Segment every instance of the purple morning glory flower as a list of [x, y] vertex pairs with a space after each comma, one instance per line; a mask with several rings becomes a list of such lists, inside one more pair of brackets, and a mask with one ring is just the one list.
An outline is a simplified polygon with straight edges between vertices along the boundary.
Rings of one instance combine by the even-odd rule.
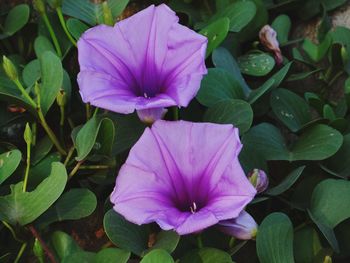
[[253, 239], [256, 237], [257, 231], [258, 226], [253, 217], [245, 211], [243, 210], [239, 215], [237, 218], [226, 220], [219, 222], [218, 226], [221, 231], [238, 239], [244, 240], [248, 240]]
[[179, 19], [173, 11], [164, 4], [155, 7], [153, 5], [126, 19], [116, 23], [114, 27], [99, 25], [85, 32], [79, 40], [78, 45], [80, 71], [78, 78], [80, 93], [84, 102], [88, 102], [95, 106], [120, 113], [128, 114], [138, 110], [140, 118], [146, 115], [148, 122], [152, 111], [151, 119], [155, 120], [161, 117], [165, 107], [174, 106], [187, 106], [199, 89], [202, 76], [207, 73], [204, 61], [207, 43], [207, 39], [203, 36], [178, 23]]
[[245, 175], [238, 160], [238, 155], [242, 146], [239, 139], [239, 131], [231, 125], [224, 125], [205, 123], [193, 123], [184, 121], [170, 122], [160, 120], [154, 123], [152, 128], [147, 128], [139, 140], [131, 150], [126, 162], [122, 167], [116, 180], [116, 185], [110, 199], [114, 206], [114, 210], [122, 215], [128, 220], [136, 224], [145, 224], [156, 221], [163, 230], [174, 230], [181, 235], [196, 232], [216, 224], [220, 221], [237, 217], [244, 208], [255, 196], [256, 191]]

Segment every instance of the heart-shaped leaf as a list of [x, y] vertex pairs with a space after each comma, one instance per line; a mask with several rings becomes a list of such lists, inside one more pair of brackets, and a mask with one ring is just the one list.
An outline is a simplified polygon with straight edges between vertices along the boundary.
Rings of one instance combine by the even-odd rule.
[[223, 100], [208, 108], [204, 116], [204, 121], [222, 124], [231, 124], [238, 128], [239, 128], [241, 134], [249, 130], [253, 120], [253, 111], [249, 103], [242, 100]]
[[32, 222], [48, 209], [59, 197], [62, 193], [65, 187], [67, 180], [67, 175], [65, 167], [63, 164], [57, 162], [52, 164], [50, 176], [40, 183], [38, 187], [31, 192], [22, 192], [23, 182], [11, 186], [11, 194], [0, 197], [0, 219], [13, 224], [19, 223], [21, 225], [25, 225]]
[[218, 101], [229, 99], [244, 99], [243, 91], [238, 81], [234, 79], [232, 75], [226, 71], [222, 69], [216, 68], [212, 68], [208, 70], [208, 74], [203, 78], [200, 89], [197, 95], [197, 98], [200, 103], [208, 107], [215, 105]]
[[312, 121], [310, 109], [306, 101], [294, 93], [288, 90], [284, 89], [277, 89], [272, 92], [270, 99], [270, 103], [273, 111], [277, 118], [285, 124], [291, 131], [295, 132], [301, 129], [307, 124]]

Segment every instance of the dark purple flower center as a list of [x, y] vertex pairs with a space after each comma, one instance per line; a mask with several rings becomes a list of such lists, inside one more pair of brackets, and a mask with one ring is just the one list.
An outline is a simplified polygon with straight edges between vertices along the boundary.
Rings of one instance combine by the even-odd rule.
[[173, 197], [172, 200], [174, 204], [174, 205], [179, 211], [184, 212], [188, 212], [195, 213], [197, 212], [206, 206], [208, 202], [208, 197], [206, 191], [204, 191], [200, 193], [190, 193], [183, 191], [178, 194], [178, 195]]

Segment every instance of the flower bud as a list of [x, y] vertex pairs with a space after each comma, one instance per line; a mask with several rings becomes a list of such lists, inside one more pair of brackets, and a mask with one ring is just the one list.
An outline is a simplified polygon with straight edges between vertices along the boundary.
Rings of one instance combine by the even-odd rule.
[[10, 79], [14, 81], [14, 80], [18, 79], [17, 70], [12, 61], [5, 56], [3, 56], [3, 67], [6, 74]]
[[102, 3], [102, 9], [104, 21], [104, 24], [108, 25], [112, 25], [114, 24], [112, 12], [109, 6], [108, 7], [108, 3], [106, 1]]
[[249, 180], [256, 189], [258, 194], [266, 190], [268, 186], [269, 182], [268, 178], [266, 174], [263, 170], [257, 169], [255, 169], [247, 175]]
[[266, 25], [260, 30], [259, 35], [260, 41], [263, 46], [268, 50], [274, 53], [276, 64], [278, 65], [282, 64], [283, 60], [283, 57], [281, 51], [279, 47], [279, 43], [277, 39], [277, 33], [271, 26], [267, 25]]
[[155, 121], [163, 118], [167, 111], [167, 109], [161, 108], [150, 108], [152, 109], [137, 110], [137, 114], [141, 121], [148, 125], [150, 125], [154, 123]]
[[26, 143], [26, 144], [30, 145], [32, 142], [32, 133], [29, 123], [26, 123], [26, 125], [24, 133], [24, 139]]
[[221, 221], [218, 224], [219, 230], [238, 239], [245, 240], [255, 239], [257, 232], [258, 225], [257, 224], [251, 215], [250, 215], [245, 211], [243, 209], [237, 218]]
[[46, 11], [45, 7], [45, 3], [44, 0], [33, 0], [33, 5], [36, 10], [42, 15], [43, 13], [44, 15]]
[[332, 258], [331, 257], [327, 255], [328, 256], [325, 256], [323, 263], [332, 263]]
[[66, 105], [67, 100], [67, 96], [64, 90], [61, 89], [58, 93], [56, 99], [58, 106], [63, 107]]

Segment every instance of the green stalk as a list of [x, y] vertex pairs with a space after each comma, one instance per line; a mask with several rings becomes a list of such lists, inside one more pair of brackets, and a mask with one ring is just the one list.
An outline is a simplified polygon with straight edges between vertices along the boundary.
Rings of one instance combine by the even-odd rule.
[[26, 248], [27, 244], [28, 243], [23, 243], [20, 249], [14, 262], [14, 263], [18, 263], [20, 260], [20, 259], [24, 252]]
[[19, 89], [24, 97], [28, 100], [32, 107], [33, 106], [35, 108], [37, 107], [36, 103], [34, 101], [29, 95], [21, 83], [18, 78], [14, 79], [13, 81]]
[[179, 118], [179, 111], [177, 106], [173, 107], [173, 115], [174, 121], [177, 121]]
[[49, 32], [54, 44], [56, 50], [59, 57], [62, 57], [62, 52], [58, 41], [54, 31], [50, 22], [48, 18], [46, 13], [45, 13], [43, 14], [42, 15], [43, 19], [46, 26]]
[[23, 192], [26, 192], [28, 181], [30, 165], [31, 149], [31, 144], [29, 143], [27, 143], [27, 153], [26, 164], [26, 168], [24, 177], [23, 188], [22, 187]]
[[41, 124], [45, 130], [49, 137], [56, 147], [60, 154], [65, 155], [67, 154], [65, 150], [63, 149], [54, 133], [50, 127], [48, 125], [42, 112], [40, 107], [38, 107], [37, 110], [39, 119]]
[[66, 25], [65, 19], [64, 19], [61, 7], [57, 7], [56, 10], [58, 16], [62, 27], [68, 38], [76, 48], [77, 46], [77, 44], [75, 40], [72, 36], [68, 30], [67, 26]]

